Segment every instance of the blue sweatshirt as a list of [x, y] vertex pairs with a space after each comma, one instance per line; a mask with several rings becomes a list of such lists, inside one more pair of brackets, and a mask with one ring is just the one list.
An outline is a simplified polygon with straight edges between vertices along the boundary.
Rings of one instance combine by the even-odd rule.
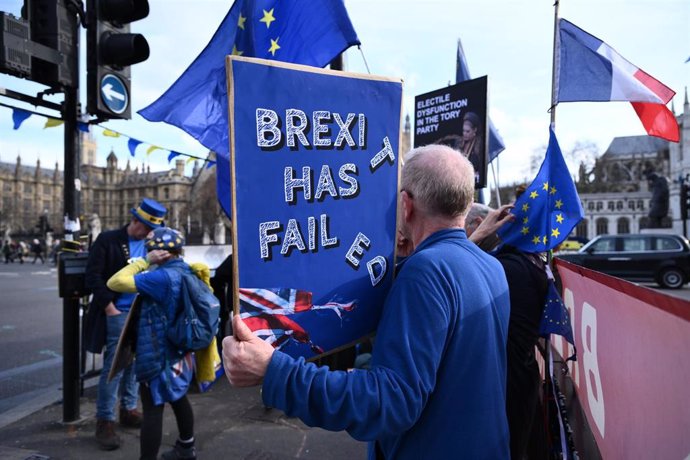
[[408, 459], [505, 459], [509, 459], [509, 436], [505, 410], [506, 384], [506, 346], [509, 312], [509, 297], [505, 274], [500, 264], [467, 239], [464, 230], [450, 229], [437, 232], [427, 238], [403, 264], [386, 300], [376, 337], [371, 370], [332, 371], [279, 352], [274, 353], [263, 382], [263, 400], [266, 405], [281, 409], [289, 416], [299, 417], [308, 425], [333, 430], [346, 430], [357, 440], [370, 441], [369, 458], [375, 458], [377, 448], [387, 458]]

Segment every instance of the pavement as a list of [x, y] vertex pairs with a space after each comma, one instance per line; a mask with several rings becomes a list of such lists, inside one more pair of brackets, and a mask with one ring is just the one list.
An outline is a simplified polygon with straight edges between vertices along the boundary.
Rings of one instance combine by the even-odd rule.
[[[306, 426], [297, 419], [289, 418], [281, 411], [264, 407], [261, 401], [259, 387], [245, 388], [233, 388], [222, 375], [206, 393], [200, 393], [191, 388], [188, 395], [195, 414], [195, 434], [198, 459], [211, 458], [255, 460], [318, 459], [349, 460], [366, 457], [366, 444], [354, 440], [346, 432], [332, 432]], [[134, 459], [139, 457], [139, 430], [117, 427], [124, 444], [118, 450], [104, 451], [99, 449], [94, 437], [96, 421], [95, 416], [96, 387], [91, 385], [80, 399], [80, 420], [73, 423], [62, 423], [62, 405], [58, 400], [31, 413], [21, 413], [17, 420], [0, 427], [0, 460], [72, 459], [101, 459], [105, 460]], [[177, 428], [172, 410], [168, 404], [164, 413], [163, 440], [159, 454], [172, 447], [177, 437]]]

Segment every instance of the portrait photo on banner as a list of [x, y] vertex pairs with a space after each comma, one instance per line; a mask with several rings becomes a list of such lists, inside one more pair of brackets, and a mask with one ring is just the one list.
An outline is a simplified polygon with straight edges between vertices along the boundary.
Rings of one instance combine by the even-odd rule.
[[236, 311], [255, 334], [292, 356], [313, 358], [350, 344], [376, 331], [384, 300], [393, 280], [396, 233], [396, 206], [398, 191], [402, 103], [402, 80], [343, 72], [253, 58], [229, 56], [227, 60], [234, 268], [234, 303]]
[[487, 107], [487, 77], [480, 77], [416, 96], [415, 101], [414, 148], [435, 143], [449, 146], [459, 151], [470, 160], [475, 170], [475, 189], [486, 187], [488, 158]]

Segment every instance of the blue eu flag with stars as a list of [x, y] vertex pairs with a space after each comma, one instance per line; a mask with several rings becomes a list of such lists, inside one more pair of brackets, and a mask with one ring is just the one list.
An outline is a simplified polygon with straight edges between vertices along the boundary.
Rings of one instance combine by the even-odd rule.
[[195, 138], [203, 145], [217, 154], [217, 189], [219, 201], [226, 213], [230, 216], [230, 182], [227, 87], [225, 65], [225, 57], [230, 54], [268, 59], [320, 67], [326, 66], [339, 54], [351, 46], [361, 44], [349, 19], [343, 0], [237, 0], [221, 23], [208, 45], [171, 87], [157, 100], [137, 113], [150, 121], [162, 121], [177, 126]]
[[542, 316], [540, 327], [540, 335], [546, 337], [551, 334], [556, 334], [565, 337], [567, 341], [574, 345], [573, 333], [568, 313], [557, 290], [553, 280], [549, 280], [548, 292]]
[[515, 217], [514, 221], [503, 226], [498, 233], [503, 242], [526, 252], [542, 252], [550, 250], [562, 242], [585, 215], [575, 186], [563, 157], [554, 132], [550, 129], [549, 145], [543, 162], [536, 177], [526, 190], [516, 201], [512, 212]]
[[547, 338], [552, 334], [561, 335], [573, 346], [574, 352], [567, 360], [577, 360], [577, 355], [571, 322], [568, 312], [558, 292], [553, 279], [549, 277], [548, 286], [548, 291], [540, 325], [539, 335], [543, 337]]

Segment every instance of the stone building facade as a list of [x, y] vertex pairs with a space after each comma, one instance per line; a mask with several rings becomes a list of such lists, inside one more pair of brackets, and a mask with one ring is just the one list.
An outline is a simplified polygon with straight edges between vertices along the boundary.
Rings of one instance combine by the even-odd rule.
[[577, 187], [586, 217], [575, 229], [575, 235], [590, 239], [601, 234], [620, 234], [650, 231], [648, 218], [652, 193], [646, 178], [646, 173], [653, 172], [667, 178], [669, 189], [669, 209], [667, 217], [662, 221], [662, 228], [653, 230], [683, 234], [683, 223], [680, 217], [680, 182], [690, 180], [690, 108], [686, 89], [683, 111], [677, 118], [680, 129], [680, 143], [675, 143], [649, 136], [631, 136], [614, 138], [605, 153], [599, 158], [591, 172], [580, 168]]
[[646, 178], [647, 173], [654, 172], [663, 176], [668, 176], [669, 168], [669, 142], [649, 136], [629, 136], [614, 138], [604, 154], [598, 159], [592, 172], [588, 174], [580, 170], [577, 187], [586, 217], [581, 221], [576, 230], [576, 235], [590, 239], [601, 234], [614, 234], [637, 233], [648, 226], [651, 194]]
[[[196, 162], [191, 176], [185, 175], [185, 159], [175, 161], [175, 167], [167, 171], [151, 172], [149, 167], [133, 168], [128, 160], [123, 169], [118, 163], [117, 155], [111, 151], [107, 158], [105, 167], [95, 165], [96, 153], [96, 143], [91, 135], [83, 135], [81, 139], [81, 153], [80, 182], [81, 190], [80, 213], [82, 230], [87, 232], [87, 223], [93, 214], [97, 215], [102, 229], [116, 228], [127, 223], [131, 217], [130, 209], [137, 206], [142, 197], [151, 197], [165, 205], [169, 209], [167, 221], [169, 225], [185, 230], [189, 234], [203, 234], [204, 226], [210, 226], [213, 222], [204, 222], [198, 207], [193, 205], [193, 188], [199, 189], [208, 182], [215, 188], [215, 176], [202, 175]], [[40, 232], [38, 227], [41, 217], [45, 217], [48, 225], [57, 235], [63, 232], [63, 172], [59, 170], [57, 163], [53, 169], [43, 168], [39, 159], [34, 167], [23, 165], [19, 156], [15, 164], [0, 161], [0, 232], [13, 235], [38, 236]]]
[[42, 167], [40, 160], [33, 166], [23, 165], [18, 155], [16, 163], [0, 162], [0, 231], [3, 235], [11, 233], [30, 233], [43, 215], [49, 225], [54, 226], [58, 223], [63, 207], [63, 173], [58, 170], [57, 163], [53, 169]]

